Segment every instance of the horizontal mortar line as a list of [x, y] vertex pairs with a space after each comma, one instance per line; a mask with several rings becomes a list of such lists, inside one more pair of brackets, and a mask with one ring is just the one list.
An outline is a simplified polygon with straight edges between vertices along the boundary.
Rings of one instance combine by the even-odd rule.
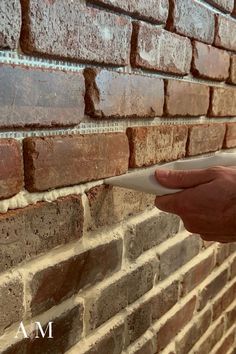
[[[218, 350], [224, 342], [227, 337], [232, 333], [235, 333], [236, 329], [236, 326], [232, 325], [234, 326], [232, 326], [228, 329], [226, 330], [228, 331], [224, 332], [222, 337], [218, 343], [217, 341], [217, 344], [212, 349], [209, 354], [213, 354], [217, 353]], [[231, 349], [233, 348], [230, 348], [225, 354], [231, 353]], [[235, 344], [235, 341], [234, 342]]]

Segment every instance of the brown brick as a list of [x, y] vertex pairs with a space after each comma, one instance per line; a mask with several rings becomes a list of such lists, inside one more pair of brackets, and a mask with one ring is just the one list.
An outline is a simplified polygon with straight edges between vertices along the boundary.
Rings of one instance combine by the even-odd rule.
[[94, 187], [87, 192], [87, 197], [88, 197], [90, 213], [89, 218], [87, 222], [87, 230], [92, 231], [105, 226], [113, 225], [122, 221], [129, 217], [154, 206], [155, 196], [122, 188], [116, 187], [107, 186], [101, 185], [103, 186]]
[[0, 199], [10, 198], [19, 192], [23, 187], [23, 163], [22, 159], [21, 148], [19, 144], [16, 140], [12, 139], [0, 139]]
[[227, 322], [226, 328], [228, 329], [232, 327], [234, 324], [235, 326], [236, 320], [236, 308], [234, 305], [234, 307], [227, 311], [226, 314], [226, 324]]
[[212, 90], [211, 101], [210, 112], [210, 116], [221, 117], [235, 116], [236, 114], [236, 89], [232, 88], [228, 88], [212, 87], [211, 90]]
[[34, 274], [30, 283], [31, 299], [30, 307], [32, 315], [35, 315], [52, 307], [73, 295], [83, 288], [94, 285], [97, 282], [102, 280], [111, 273], [120, 268], [121, 264], [122, 250], [122, 244], [121, 240], [114, 240], [111, 243], [97, 247], [77, 256], [72, 257], [67, 260], [39, 271]]
[[130, 15], [146, 20], [153, 22], [161, 23], [165, 23], [167, 19], [169, 5], [168, 0], [149, 0], [148, 2], [144, 0], [133, 1], [133, 0], [129, 1], [125, 0], [89, 0], [89, 2], [97, 4], [98, 3], [105, 5], [113, 10], [120, 11], [121, 10]]
[[57, 246], [62, 245], [74, 240], [78, 240], [82, 236], [83, 222], [83, 209], [80, 196], [70, 196], [50, 203], [42, 202], [25, 208], [12, 211], [0, 215], [0, 271], [6, 270], [14, 266], [27, 259], [30, 259]]
[[216, 15], [216, 26], [215, 45], [219, 47], [228, 49], [234, 51], [236, 50], [236, 40], [235, 42], [236, 34], [236, 22], [228, 18], [218, 15]]
[[[211, 44], [214, 38], [214, 26], [215, 28], [214, 20], [214, 16], [213, 12], [206, 7], [199, 3], [193, 0], [171, 0], [171, 14], [169, 24], [169, 28], [176, 31], [178, 33], [186, 36], [192, 38], [199, 40], [203, 42]], [[190, 14], [195, 14], [191, 17]]]
[[193, 125], [189, 126], [189, 134], [187, 150], [187, 155], [190, 156], [198, 155], [209, 152], [220, 150], [222, 147], [225, 135], [226, 128], [225, 124], [221, 124], [215, 123], [217, 124], [205, 124]]
[[22, 320], [24, 312], [24, 307], [23, 302], [24, 304], [23, 283], [20, 278], [8, 276], [1, 280], [0, 289], [0, 335], [2, 335], [5, 329], [14, 323]]
[[201, 292], [201, 295], [199, 301], [199, 310], [203, 309], [210, 300], [212, 299], [223, 289], [227, 282], [228, 273], [227, 270], [225, 270], [218, 275], [205, 286], [204, 287]]
[[162, 115], [164, 102], [164, 85], [163, 80], [142, 75], [136, 75], [119, 73], [105, 70], [87, 69], [84, 71], [86, 84], [86, 95], [85, 99], [86, 103], [86, 113], [94, 118], [123, 118], [127, 117], [131, 118], [144, 117], [148, 118]]
[[204, 115], [207, 113], [209, 105], [209, 93], [210, 95], [209, 87], [204, 85], [187, 82], [176, 81], [172, 80], [167, 80], [166, 97], [166, 114], [172, 116], [199, 116]]
[[223, 81], [227, 79], [229, 75], [230, 61], [230, 56], [228, 52], [214, 47], [209, 45], [194, 41], [193, 50], [193, 74], [198, 77], [203, 78], [207, 78], [216, 80]]
[[0, 127], [21, 127], [28, 126], [32, 127], [53, 126], [70, 126], [78, 124], [84, 118], [84, 104], [85, 86], [83, 74], [80, 72], [74, 72], [44, 69], [35, 69], [28, 67], [5, 65], [0, 66], [0, 80], [2, 84], [0, 87]]
[[182, 284], [182, 296], [184, 296], [188, 293], [204, 280], [210, 274], [214, 267], [214, 253], [211, 253], [208, 257], [201, 261], [197, 264], [193, 266], [183, 275]]
[[185, 156], [187, 137], [188, 131], [187, 126], [181, 125], [177, 125], [167, 126], [161, 125], [163, 126], [137, 127], [127, 128], [127, 134], [129, 139], [130, 151], [130, 167], [139, 167], [152, 165], [156, 164], [160, 162], [172, 161]]
[[194, 296], [180, 309], [168, 319], [158, 332], [156, 337], [157, 341], [157, 351], [158, 353], [167, 346], [170, 342], [183, 327], [192, 319], [194, 310], [195, 308], [196, 300], [196, 296]]
[[168, 311], [177, 303], [178, 299], [178, 292], [179, 286], [178, 281], [175, 281], [166, 287], [161, 289], [160, 290], [157, 294], [153, 296], [151, 301], [152, 305], [152, 321], [154, 322], [158, 320]]
[[128, 18], [94, 8], [86, 7], [84, 3], [80, 1], [72, 2], [65, 0], [59, 0], [38, 2], [37, 0], [23, 0], [22, 4], [24, 16], [23, 19], [23, 29], [21, 37], [21, 46], [24, 52], [29, 53], [37, 53], [43, 55], [75, 59], [82, 61], [96, 62], [117, 65], [127, 65], [129, 56], [131, 32], [131, 23]]
[[141, 254], [149, 249], [158, 245], [169, 238], [173, 236], [178, 233], [180, 221], [179, 217], [173, 214], [163, 213], [159, 214], [151, 217], [134, 226], [130, 226], [127, 231], [125, 235], [126, 255], [129, 260], [133, 261], [138, 258]]
[[191, 42], [189, 39], [153, 26], [140, 22], [134, 24], [132, 44], [133, 51], [131, 57], [133, 66], [177, 74], [186, 74], [190, 72], [190, 68], [192, 57], [192, 51]]
[[24, 144], [25, 180], [26, 188], [31, 192], [47, 190], [53, 188], [73, 185], [88, 181], [121, 174], [126, 172], [128, 168], [128, 161], [129, 153], [127, 137], [124, 133], [115, 133], [111, 134], [101, 134], [62, 136], [31, 138], [24, 139]]
[[176, 347], [176, 354], [190, 353], [191, 348], [192, 348], [197, 341], [201, 338], [206, 331], [209, 326], [210, 326], [211, 320], [211, 312], [212, 311], [208, 310], [206, 312], [201, 315], [185, 333], [183, 337], [181, 339], [177, 340]]
[[228, 306], [233, 302], [235, 298], [236, 288], [236, 283], [235, 283], [230, 287], [214, 302], [213, 307], [213, 321], [214, 321], [222, 315]]
[[224, 330], [224, 323], [223, 318], [220, 323], [215, 326], [213, 330], [208, 336], [202, 344], [197, 347], [197, 352], [200, 353], [210, 353], [212, 349], [220, 340], [223, 334]]
[[0, 24], [0, 48], [7, 49], [16, 49], [18, 45], [18, 41], [20, 36], [21, 24], [21, 8], [20, 1], [16, 0], [9, 0], [7, 1], [1, 1], [0, 4], [1, 21]]
[[223, 342], [220, 346], [214, 353], [215, 354], [223, 354], [228, 353], [229, 349], [233, 347], [235, 339], [235, 330], [228, 335], [226, 337], [223, 341]]
[[236, 123], [227, 123], [226, 126], [226, 133], [224, 143], [224, 148], [229, 148], [236, 147]]
[[236, 84], [236, 55], [232, 55], [231, 58], [230, 76], [230, 82], [234, 84]]
[[141, 337], [144, 332], [151, 326], [151, 303], [149, 302], [143, 302], [131, 313], [128, 315], [126, 320], [127, 322], [127, 332], [126, 345], [129, 345], [140, 337]]
[[136, 354], [152, 354], [156, 353], [155, 346], [153, 342], [151, 341], [153, 340], [148, 340], [148, 341], [143, 344], [144, 345], [139, 346], [139, 348], [133, 353]]
[[201, 246], [200, 236], [191, 236], [187, 238], [170, 247], [159, 255], [160, 259], [160, 280], [164, 279], [181, 267], [189, 261], [199, 253]]
[[217, 249], [216, 256], [216, 265], [219, 266], [226, 260], [230, 253], [229, 246], [229, 244], [219, 244]]
[[235, 276], [236, 278], [236, 258], [232, 261], [231, 268], [231, 273], [230, 271], [231, 275], [230, 277], [232, 280]]

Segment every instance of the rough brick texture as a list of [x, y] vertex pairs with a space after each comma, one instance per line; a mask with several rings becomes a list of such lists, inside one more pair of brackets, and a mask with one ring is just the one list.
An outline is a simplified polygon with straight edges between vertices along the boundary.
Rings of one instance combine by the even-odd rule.
[[10, 197], [18, 193], [23, 187], [23, 163], [20, 144], [16, 140], [12, 139], [0, 139], [0, 199], [5, 199]]
[[26, 188], [30, 191], [41, 191], [64, 186], [68, 186], [102, 178], [121, 174], [126, 172], [128, 167], [128, 160], [129, 154], [127, 137], [122, 133], [115, 133], [113, 134], [101, 134], [36, 138], [26, 138], [24, 141], [25, 182]]
[[166, 161], [175, 160], [185, 156], [186, 146], [187, 137], [188, 131], [187, 127], [183, 125], [177, 126], [171, 126], [141, 127], [127, 128], [127, 134], [129, 139], [130, 149], [130, 167], [136, 167], [147, 166], [155, 164]]
[[236, 39], [235, 41], [236, 35], [236, 22], [234, 21], [219, 15], [217, 15], [216, 18], [216, 28], [215, 45], [224, 48], [235, 51], [236, 49]]
[[226, 126], [226, 133], [224, 143], [224, 148], [229, 148], [236, 147], [236, 123], [227, 123]]
[[67, 72], [56, 70], [43, 70], [17, 66], [3, 65], [0, 69], [0, 79], [1, 83], [0, 90], [0, 127], [17, 127], [32, 126], [36, 127], [47, 126], [69, 126], [78, 124], [84, 116], [84, 100], [85, 88], [84, 79], [82, 73]]
[[214, 87], [213, 89], [212, 87], [211, 102], [210, 111], [209, 112], [210, 116], [214, 117], [220, 117], [235, 116], [236, 114], [236, 90], [233, 88], [224, 88]]
[[21, 46], [25, 52], [58, 57], [66, 57], [82, 61], [95, 62], [118, 65], [123, 65], [127, 64], [130, 49], [131, 23], [126, 17], [120, 16], [93, 8], [85, 7], [83, 1], [69, 2], [66, 0], [47, 1], [39, 2], [36, 0], [22, 0], [23, 14], [23, 30], [21, 40]]
[[7, 49], [16, 49], [18, 45], [18, 41], [20, 36], [21, 24], [21, 8], [19, 0], [9, 0], [7, 1], [1, 1], [0, 4], [0, 48]]
[[189, 134], [187, 152], [187, 156], [201, 155], [199, 154], [220, 150], [223, 144], [226, 129], [225, 124], [200, 124], [198, 125], [194, 125], [189, 127]]
[[134, 66], [144, 68], [151, 69], [163, 72], [167, 72], [177, 74], [187, 74], [190, 70], [192, 55], [192, 49], [191, 42], [189, 39], [153, 26], [141, 22], [134, 24], [134, 32], [132, 42], [132, 46], [133, 50], [131, 59]]
[[231, 83], [236, 84], [236, 55], [232, 55], [231, 58], [230, 76], [230, 79]]
[[223, 50], [218, 49], [208, 45], [195, 41], [193, 48], [193, 71], [194, 75], [203, 78], [207, 78], [216, 80], [223, 81], [227, 79], [229, 75], [230, 60], [230, 56], [228, 52]]
[[231, 13], [234, 7], [234, 0], [207, 0], [207, 2], [208, 2], [212, 5], [224, 11], [229, 12]]
[[86, 87], [86, 113], [94, 118], [117, 118], [128, 117], [132, 118], [141, 117], [145, 117], [149, 118], [162, 115], [164, 102], [164, 85], [163, 80], [137, 75], [126, 75], [109, 71], [103, 70], [85, 69]]
[[[171, 0], [171, 14], [169, 22], [169, 29], [173, 30], [182, 35], [199, 40], [203, 42], [211, 44], [214, 38], [214, 15], [208, 8], [201, 4], [200, 4], [193, 0]], [[190, 16], [190, 14], [197, 14], [194, 16]]]

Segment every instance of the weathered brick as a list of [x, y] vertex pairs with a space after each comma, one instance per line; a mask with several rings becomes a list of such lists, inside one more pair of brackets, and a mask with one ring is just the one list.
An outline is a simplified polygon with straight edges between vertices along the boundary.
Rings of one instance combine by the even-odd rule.
[[33, 274], [30, 284], [31, 299], [30, 306], [32, 315], [35, 315], [52, 307], [73, 295], [83, 288], [94, 285], [97, 282], [102, 280], [111, 273], [120, 268], [121, 264], [122, 250], [122, 244], [121, 240], [114, 240], [108, 244], [97, 247], [77, 256], [72, 257], [67, 260], [39, 271]]
[[160, 280], [164, 279], [172, 273], [174, 272], [189, 261], [195, 256], [199, 253], [201, 246], [200, 236], [191, 236], [180, 241], [163, 252], [159, 254], [160, 260]]
[[223, 289], [227, 282], [228, 273], [227, 270], [225, 270], [218, 275], [212, 280], [202, 289], [199, 301], [199, 310], [203, 309], [206, 306], [207, 302], [214, 298], [220, 291], [221, 290]]
[[194, 344], [198, 341], [205, 332], [210, 325], [211, 321], [211, 312], [212, 311], [208, 310], [202, 314], [193, 324], [185, 333], [183, 337], [176, 341], [176, 354], [178, 354], [189, 353]]
[[189, 135], [187, 149], [187, 155], [190, 156], [198, 155], [209, 152], [220, 150], [222, 147], [225, 135], [226, 128], [225, 124], [221, 124], [215, 123], [217, 124], [205, 124], [193, 125], [189, 126]]
[[171, 339], [175, 337], [178, 332], [192, 319], [194, 310], [195, 308], [196, 300], [196, 296], [194, 296], [184, 305], [183, 305], [181, 309], [180, 309], [168, 319], [165, 323], [159, 330], [156, 337], [157, 341], [157, 351], [158, 353], [163, 349], [170, 343]]
[[213, 321], [220, 317], [220, 316], [232, 302], [233, 302], [235, 298], [236, 288], [236, 283], [235, 283], [230, 287], [214, 302], [213, 307]]
[[164, 288], [160, 289], [160, 290], [157, 294], [153, 296], [151, 300], [152, 306], [152, 320], [153, 322], [158, 320], [168, 311], [177, 303], [178, 299], [178, 292], [179, 286], [178, 281], [173, 281], [171, 284]]
[[2, 335], [5, 329], [15, 322], [22, 321], [22, 317], [24, 313], [24, 307], [23, 302], [24, 304], [23, 283], [20, 278], [7, 276], [1, 280], [0, 289], [0, 335]]
[[[214, 20], [214, 16], [213, 12], [206, 7], [199, 3], [193, 0], [171, 0], [171, 6], [170, 4], [171, 12], [171, 16], [169, 22], [169, 28], [174, 31], [185, 36], [199, 40], [203, 42], [211, 44], [214, 38], [214, 29], [215, 25]], [[191, 17], [190, 14], [195, 14]]]
[[136, 351], [135, 350], [134, 354], [152, 354], [156, 353], [155, 347], [156, 347], [154, 343], [153, 344], [152, 340], [148, 340], [148, 341], [138, 347]]
[[128, 218], [129, 216], [134, 215], [154, 206], [155, 196], [122, 188], [116, 187], [107, 186], [101, 185], [103, 186], [94, 187], [87, 192], [88, 199], [90, 212], [89, 219], [87, 222], [87, 231], [93, 231], [101, 227], [106, 226], [112, 225], [120, 222]]
[[223, 334], [224, 330], [224, 323], [223, 318], [214, 328], [213, 330], [204, 341], [202, 344], [197, 347], [197, 351], [195, 352], [202, 353], [210, 353], [212, 349], [220, 340]]
[[6, 65], [2, 65], [0, 68], [0, 127], [21, 127], [28, 126], [32, 127], [53, 126], [70, 126], [78, 124], [84, 118], [84, 104], [85, 86], [83, 74], [80, 72], [74, 72], [44, 69], [37, 69], [26, 67]]
[[0, 22], [0, 48], [11, 49], [16, 49], [18, 45], [18, 41], [20, 36], [21, 24], [21, 6], [19, 0], [10, 0], [6, 1], [1, 1], [0, 4], [1, 21]]
[[38, 2], [37, 0], [22, 0], [23, 16], [23, 29], [21, 37], [21, 46], [24, 52], [29, 53], [37, 53], [43, 55], [68, 58], [84, 61], [95, 62], [118, 65], [127, 65], [129, 56], [131, 32], [131, 23], [129, 19], [105, 11], [101, 11], [95, 8], [88, 7], [80, 0], [73, 2], [65, 0], [59, 0]]
[[127, 136], [123, 133], [115, 133], [111, 134], [101, 134], [62, 136], [31, 138], [26, 138], [23, 143], [24, 151], [25, 175], [25, 184], [27, 189], [32, 192], [47, 190], [53, 188], [73, 185], [88, 181], [121, 174], [126, 172], [128, 168], [128, 162], [129, 152]]
[[86, 94], [85, 98], [86, 106], [86, 113], [94, 118], [120, 118], [131, 117], [129, 118], [146, 117], [148, 118], [162, 115], [164, 102], [164, 85], [163, 80], [142, 75], [136, 75], [119, 73], [106, 70], [87, 69], [84, 71], [86, 86]]
[[230, 82], [234, 84], [236, 84], [236, 55], [232, 55], [231, 58], [230, 74]]
[[133, 66], [146, 68], [164, 72], [168, 72], [176, 74], [186, 74], [190, 72], [190, 68], [192, 57], [192, 50], [191, 41], [187, 38], [178, 35], [164, 30], [164, 29], [156, 27], [140, 22], [134, 24], [133, 28], [132, 47], [133, 51], [131, 55], [132, 64]]
[[133, 16], [147, 20], [153, 22], [161, 23], [165, 23], [167, 19], [168, 15], [168, 11], [169, 5], [168, 0], [149, 0], [148, 2], [144, 0], [133, 0], [129, 1], [125, 0], [89, 0], [89, 2], [97, 4], [100, 3], [105, 5], [109, 8], [116, 10], [121, 10]]
[[62, 245], [74, 240], [78, 240], [82, 236], [83, 222], [83, 208], [80, 196], [71, 196], [49, 203], [43, 202], [21, 209], [14, 210], [0, 215], [0, 271], [6, 270], [18, 264], [27, 259], [30, 259], [57, 246]]
[[209, 93], [210, 95], [209, 87], [205, 85], [171, 80], [168, 80], [166, 90], [166, 114], [172, 116], [199, 116], [204, 115], [207, 113], [209, 105]]
[[229, 256], [230, 252], [229, 248], [229, 244], [219, 244], [216, 252], [216, 265], [219, 266], [223, 263], [228, 256]]
[[226, 336], [226, 337], [223, 341], [219, 348], [213, 353], [215, 354], [223, 354], [228, 353], [229, 349], [233, 347], [235, 340], [235, 331], [232, 332]]
[[230, 12], [230, 14], [233, 10], [234, 6], [234, 0], [205, 0], [214, 6], [226, 12]]
[[0, 199], [10, 198], [19, 192], [23, 187], [23, 163], [20, 144], [16, 140], [12, 139], [0, 139]]
[[232, 262], [230, 270], [230, 277], [232, 280], [235, 276], [236, 278], [236, 257]]
[[228, 18], [218, 15], [216, 15], [216, 26], [215, 45], [219, 47], [224, 48], [235, 51], [236, 49], [236, 22]]
[[131, 261], [137, 259], [142, 253], [159, 244], [178, 233], [180, 221], [179, 217], [173, 214], [164, 213], [160, 213], [159, 215], [153, 216], [142, 222], [134, 226], [130, 226], [127, 231], [125, 235], [126, 255]]
[[227, 329], [231, 328], [234, 324], [235, 326], [236, 318], [236, 307], [234, 306], [232, 307], [230, 308], [232, 309], [227, 310], [226, 313], [226, 324], [227, 322], [226, 327]]
[[139, 167], [152, 165], [161, 162], [171, 161], [185, 156], [187, 137], [188, 131], [187, 126], [181, 125], [177, 125], [167, 126], [161, 125], [163, 126], [137, 127], [131, 127], [127, 129], [127, 134], [129, 139], [130, 151], [130, 167]]
[[148, 301], [142, 303], [128, 315], [126, 320], [127, 322], [127, 332], [126, 345], [129, 345], [140, 337], [151, 325], [151, 303]]
[[230, 56], [228, 52], [203, 43], [194, 41], [193, 50], [193, 57], [192, 70], [194, 75], [198, 77], [212, 79], [216, 80], [223, 81], [227, 79], [229, 75], [230, 61]]
[[183, 276], [182, 281], [182, 287], [181, 292], [182, 296], [184, 296], [188, 293], [204, 280], [210, 274], [214, 267], [214, 253], [211, 253], [208, 257], [198, 263], [190, 268]]
[[229, 148], [236, 147], [236, 123], [227, 123], [226, 126], [226, 131], [224, 143], [224, 148]]
[[211, 98], [211, 102], [209, 114], [214, 117], [222, 117], [235, 116], [236, 114], [236, 89], [232, 88], [228, 88], [212, 87], [211, 90], [212, 93]]

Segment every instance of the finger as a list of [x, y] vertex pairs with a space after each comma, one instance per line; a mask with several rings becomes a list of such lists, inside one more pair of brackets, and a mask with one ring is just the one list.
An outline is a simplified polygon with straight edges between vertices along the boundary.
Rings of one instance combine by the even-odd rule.
[[185, 202], [184, 204], [184, 199], [182, 196], [182, 192], [180, 192], [178, 193], [169, 195], [161, 196], [156, 198], [155, 204], [157, 208], [163, 211], [180, 215], [184, 209], [186, 209]]

